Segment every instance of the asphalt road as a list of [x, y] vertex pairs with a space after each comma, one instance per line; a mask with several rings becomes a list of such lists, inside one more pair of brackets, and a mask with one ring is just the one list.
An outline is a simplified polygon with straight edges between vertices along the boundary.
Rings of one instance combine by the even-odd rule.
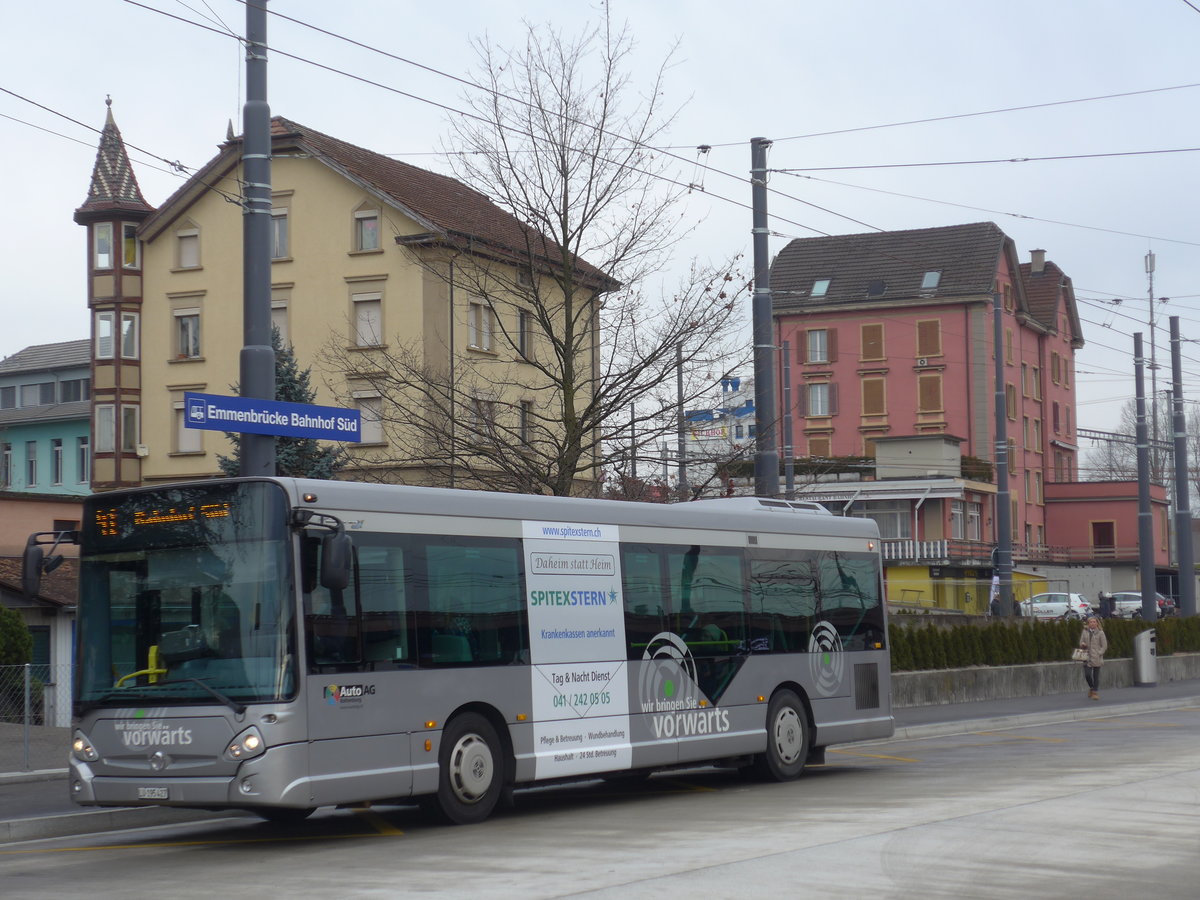
[[0, 846], [0, 882], [5, 900], [66, 896], [190, 898], [244, 892], [301, 898], [412, 896], [508, 898], [715, 896], [723, 897], [916, 898], [1194, 898], [1200, 877], [1200, 705], [1113, 716], [1094, 705], [1069, 722], [995, 730], [988, 728], [841, 748], [799, 780], [785, 785], [748, 783], [734, 774], [709, 770], [658, 776], [637, 790], [616, 790], [596, 782], [565, 788], [519, 792], [515, 809], [476, 827], [433, 827], [411, 806], [321, 812], [302, 826], [285, 829], [245, 818]]

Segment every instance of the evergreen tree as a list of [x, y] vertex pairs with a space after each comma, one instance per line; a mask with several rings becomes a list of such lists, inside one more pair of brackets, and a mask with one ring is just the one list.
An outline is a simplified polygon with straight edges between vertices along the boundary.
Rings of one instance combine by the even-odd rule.
[[[321, 443], [311, 438], [275, 437], [276, 473], [283, 477], [330, 479], [345, 465], [346, 458], [342, 447]], [[284, 346], [278, 329], [272, 326], [272, 345], [275, 352], [275, 400], [311, 405], [317, 395], [311, 384], [311, 367], [300, 368], [291, 344]], [[240, 434], [226, 433], [234, 448], [231, 456], [218, 456], [218, 462], [223, 473], [230, 476], [238, 475], [240, 458]], [[238, 386], [233, 385], [234, 392], [239, 393]]]

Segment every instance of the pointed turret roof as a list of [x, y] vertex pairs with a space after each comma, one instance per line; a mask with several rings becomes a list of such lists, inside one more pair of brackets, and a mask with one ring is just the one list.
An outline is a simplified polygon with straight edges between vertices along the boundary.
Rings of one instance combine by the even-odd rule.
[[108, 108], [105, 125], [102, 132], [88, 195], [83, 205], [75, 211], [75, 221], [80, 224], [116, 210], [137, 214], [135, 218], [142, 218], [155, 210], [145, 200], [140, 190], [126, 151], [121, 134], [115, 122], [111, 108], [111, 98], [106, 98]]

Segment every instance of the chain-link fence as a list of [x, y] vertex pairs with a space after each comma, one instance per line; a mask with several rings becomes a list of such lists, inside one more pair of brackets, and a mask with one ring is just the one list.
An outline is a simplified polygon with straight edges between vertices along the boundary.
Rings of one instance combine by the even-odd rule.
[[[70, 665], [55, 666], [28, 664], [16, 666], [0, 666], [0, 772], [23, 771], [48, 767], [48, 762], [44, 757], [46, 747], [65, 747], [70, 719], [72, 671]], [[53, 768], [61, 765], [61, 753], [54, 753]]]

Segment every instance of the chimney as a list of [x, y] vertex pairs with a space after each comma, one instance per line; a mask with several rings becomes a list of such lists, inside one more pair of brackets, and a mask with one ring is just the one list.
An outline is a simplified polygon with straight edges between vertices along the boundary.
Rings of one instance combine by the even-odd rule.
[[1047, 252], [1043, 249], [1036, 249], [1031, 251], [1031, 274], [1035, 275], [1039, 275], [1044, 272], [1045, 264], [1045, 254]]

